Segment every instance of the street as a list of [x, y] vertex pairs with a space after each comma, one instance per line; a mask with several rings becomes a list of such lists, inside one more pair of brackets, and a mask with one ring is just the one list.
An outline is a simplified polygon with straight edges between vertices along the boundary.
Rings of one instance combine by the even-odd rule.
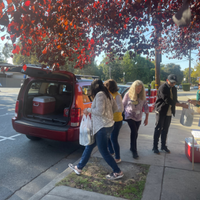
[[20, 88], [0, 88], [0, 158], [0, 200], [6, 200], [4, 199], [15, 200], [27, 200], [42, 188], [46, 185], [54, 178], [66, 169], [68, 165], [68, 163], [73, 162], [80, 158], [83, 148], [80, 148], [78, 142], [62, 142], [43, 139], [39, 141], [30, 141], [25, 135], [17, 133], [12, 127], [11, 119], [14, 115], [15, 105], [19, 89]]

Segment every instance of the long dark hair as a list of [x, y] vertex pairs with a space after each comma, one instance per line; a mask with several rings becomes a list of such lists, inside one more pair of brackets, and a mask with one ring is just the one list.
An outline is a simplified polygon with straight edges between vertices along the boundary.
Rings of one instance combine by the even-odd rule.
[[91, 93], [94, 98], [98, 92], [103, 91], [107, 97], [108, 98], [111, 100], [110, 94], [108, 90], [104, 85], [102, 81], [99, 79], [95, 79], [91, 84]]
[[114, 93], [118, 91], [119, 89], [115, 80], [111, 79], [109, 79], [105, 81], [104, 84], [108, 90], [112, 93]]

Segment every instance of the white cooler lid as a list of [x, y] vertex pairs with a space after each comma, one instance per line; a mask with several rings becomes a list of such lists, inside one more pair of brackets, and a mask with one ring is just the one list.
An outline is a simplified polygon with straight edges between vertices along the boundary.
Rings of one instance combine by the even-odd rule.
[[[192, 137], [187, 137], [189, 138], [185, 138], [185, 142], [190, 146], [192, 146]], [[194, 138], [194, 147], [199, 148], [200, 148], [200, 144], [199, 146]]]
[[44, 103], [50, 102], [54, 102], [55, 100], [55, 98], [54, 97], [46, 96], [38, 96], [40, 97], [35, 97], [34, 96], [33, 101]]

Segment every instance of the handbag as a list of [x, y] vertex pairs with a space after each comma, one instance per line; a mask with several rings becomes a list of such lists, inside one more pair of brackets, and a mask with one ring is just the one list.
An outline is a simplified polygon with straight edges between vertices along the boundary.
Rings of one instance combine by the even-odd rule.
[[180, 123], [184, 126], [192, 126], [193, 120], [194, 111], [192, 107], [190, 105], [190, 103], [188, 109], [184, 108], [183, 107], [181, 116], [180, 120]]
[[79, 144], [85, 146], [93, 144], [95, 140], [94, 141], [94, 136], [92, 132], [91, 120], [88, 114], [87, 116], [84, 114], [81, 121], [79, 132]]

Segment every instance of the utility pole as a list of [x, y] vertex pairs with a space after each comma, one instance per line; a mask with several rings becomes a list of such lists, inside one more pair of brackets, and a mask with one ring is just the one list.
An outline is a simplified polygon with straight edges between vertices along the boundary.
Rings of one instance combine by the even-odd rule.
[[[159, 51], [158, 40], [155, 48], [155, 89], [158, 89], [160, 85], [160, 69], [161, 55]], [[155, 27], [156, 38], [157, 40], [159, 39], [161, 35], [161, 31], [158, 29], [160, 29], [157, 25], [153, 26]], [[161, 22], [160, 23], [158, 19], [155, 19], [157, 23], [158, 24], [162, 23]]]
[[161, 56], [156, 46], [155, 53], [155, 89], [158, 89], [160, 85], [160, 60]]
[[189, 73], [188, 82], [191, 83], [191, 47], [189, 50]]

